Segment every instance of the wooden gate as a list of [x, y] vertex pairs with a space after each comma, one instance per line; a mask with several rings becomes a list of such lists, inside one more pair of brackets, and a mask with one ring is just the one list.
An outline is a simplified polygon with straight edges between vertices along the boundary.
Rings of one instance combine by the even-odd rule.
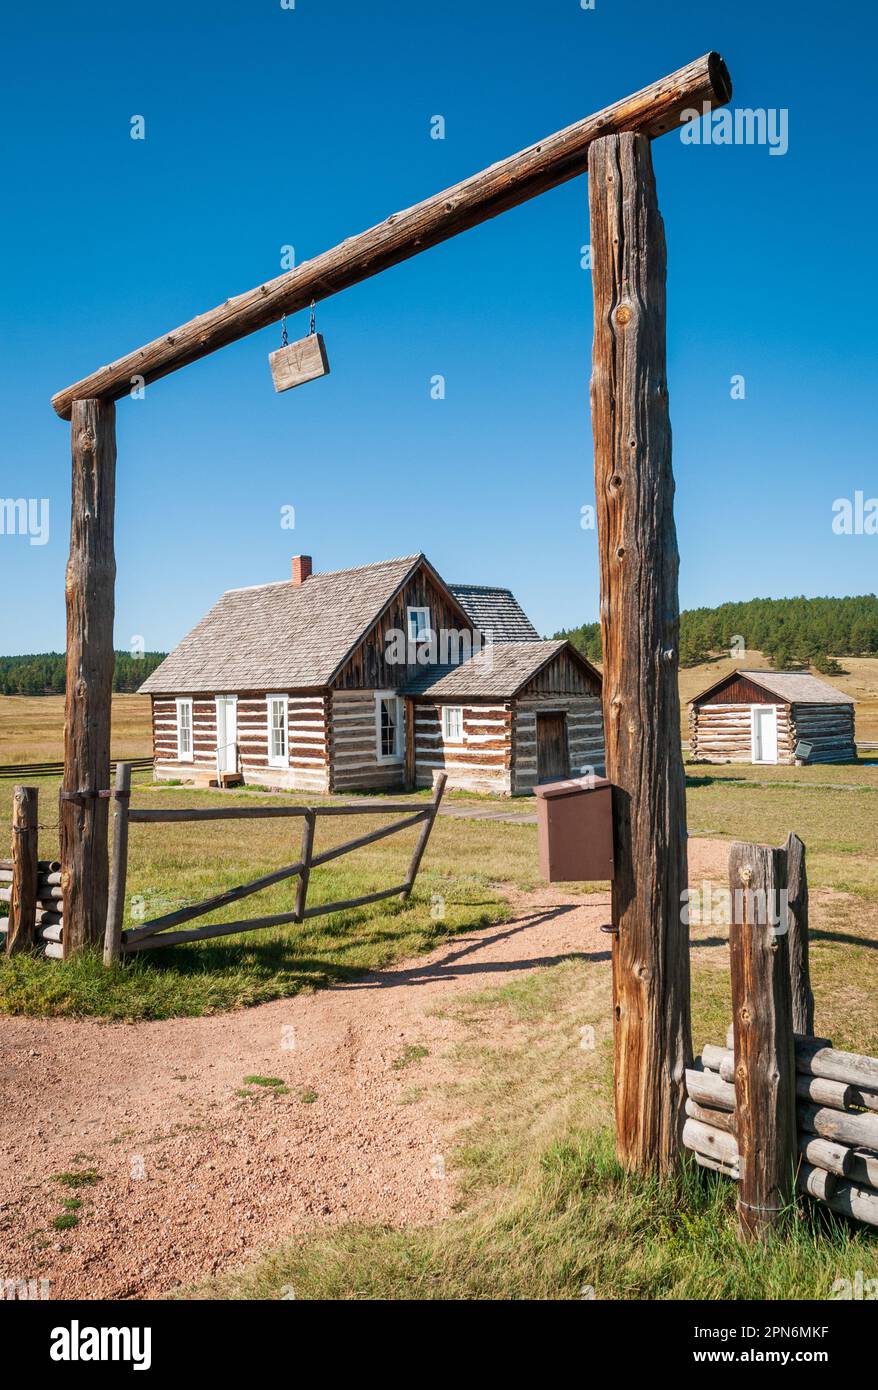
[[[117, 771], [113, 833], [113, 863], [104, 951], [104, 964], [109, 964], [130, 953], [302, 921], [307, 918], [354, 908], [395, 896], [408, 900], [437, 814], [447, 780], [444, 772], [437, 775], [432, 799], [425, 807], [413, 811], [413, 802], [356, 805], [282, 806], [230, 806], [190, 809], [138, 809], [130, 806], [130, 769], [124, 764]], [[127, 868], [128, 826], [132, 823], [150, 824], [227, 820], [287, 818], [300, 818], [303, 823], [300, 856], [296, 862], [123, 932], [122, 928]], [[422, 827], [403, 882], [359, 897], [307, 907], [307, 892], [312, 869], [417, 824]], [[298, 878], [294, 911], [179, 930], [171, 930], [289, 878]], [[407, 813], [403, 819], [318, 853], [314, 852], [316, 821], [321, 817], [397, 814]]]

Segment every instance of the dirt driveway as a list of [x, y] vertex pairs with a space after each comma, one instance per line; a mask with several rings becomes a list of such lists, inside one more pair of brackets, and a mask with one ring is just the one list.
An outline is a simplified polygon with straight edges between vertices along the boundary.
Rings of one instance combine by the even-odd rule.
[[[440, 1117], [441, 1086], [453, 1075], [454, 1022], [438, 1012], [461, 992], [492, 988], [520, 974], [577, 954], [608, 970], [608, 940], [598, 929], [608, 916], [608, 894], [579, 898], [547, 887], [518, 901], [512, 922], [457, 937], [430, 954], [366, 976], [354, 983], [225, 1015], [129, 1025], [8, 1018], [0, 1021], [0, 1161], [4, 1177], [0, 1214], [0, 1279], [51, 1279], [51, 1298], [145, 1297], [236, 1267], [309, 1223], [359, 1220], [395, 1224], [430, 1222], [450, 1211], [454, 1182], [443, 1174], [443, 1148], [451, 1141]], [[697, 840], [690, 843], [690, 879], [723, 878], [728, 846]], [[74, 1229], [53, 1228], [66, 1200], [81, 1200]], [[96, 1170], [92, 1185], [65, 1186], [57, 1175]], [[252, 1076], [279, 1080], [287, 1090], [244, 1082]], [[416, 1087], [418, 1103], [405, 1103]]]

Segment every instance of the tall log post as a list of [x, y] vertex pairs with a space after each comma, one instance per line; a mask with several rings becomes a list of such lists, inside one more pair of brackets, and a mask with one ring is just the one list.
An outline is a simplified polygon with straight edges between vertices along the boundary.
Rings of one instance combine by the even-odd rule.
[[786, 889], [786, 850], [753, 844], [734, 844], [730, 851], [729, 880], [733, 906], [730, 939], [735, 1078], [735, 1112], [741, 1167], [738, 1213], [741, 1236], [746, 1239], [763, 1239], [781, 1220], [783, 1211], [793, 1199], [797, 1148], [796, 1125], [796, 1078], [787, 929], [783, 894]]
[[64, 767], [60, 807], [60, 827], [64, 916], [63, 948], [65, 958], [88, 944], [100, 942], [105, 929], [108, 901], [108, 801], [96, 795], [109, 786], [111, 695], [114, 660], [113, 635], [115, 567], [114, 544], [115, 462], [115, 405], [90, 399], [74, 401], [71, 426], [72, 458], [71, 542], [66, 578], [67, 638]]
[[807, 1036], [814, 1035], [814, 998], [810, 980], [809, 957], [809, 915], [805, 844], [791, 831], [784, 846], [787, 864], [788, 904], [788, 953], [791, 982], [793, 1029], [795, 1033]]
[[38, 791], [36, 787], [15, 786], [13, 793], [12, 832], [12, 876], [8, 925], [6, 939], [6, 954], [29, 949], [34, 945], [36, 933], [36, 904], [38, 865]]
[[666, 374], [664, 229], [657, 202], [649, 139], [628, 133], [596, 139], [589, 152], [589, 187], [593, 262], [594, 340], [591, 392], [600, 565], [604, 716], [607, 776], [613, 784], [615, 874], [612, 889], [616, 1133], [618, 1158], [629, 1169], [668, 1171], [680, 1159], [685, 1097], [684, 1074], [692, 1059], [688, 928], [682, 922], [682, 894], [687, 884], [685, 797], [677, 678], [679, 629], [678, 556], [673, 511], [674, 488]]

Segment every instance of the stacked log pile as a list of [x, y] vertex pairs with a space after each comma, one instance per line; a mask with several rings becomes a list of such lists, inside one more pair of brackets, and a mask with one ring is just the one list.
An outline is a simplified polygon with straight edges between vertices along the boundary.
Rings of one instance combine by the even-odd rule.
[[[42, 943], [46, 957], [61, 959], [62, 955], [63, 910], [62, 905], [61, 866], [59, 861], [38, 860], [37, 867], [35, 934], [37, 944]], [[0, 902], [10, 903], [12, 899], [13, 863], [12, 859], [0, 859]], [[5, 938], [8, 928], [8, 918], [3, 916], [0, 920], [0, 936]]]
[[[797, 1146], [798, 1150], [797, 1189], [822, 1202], [836, 1213], [878, 1227], [878, 1059], [835, 1049], [827, 1039], [795, 1034]], [[694, 1068], [686, 1071], [687, 1095], [683, 1141], [701, 1166], [739, 1180], [741, 1175], [735, 1112], [735, 1068], [730, 1028], [725, 1048], [706, 1044]]]

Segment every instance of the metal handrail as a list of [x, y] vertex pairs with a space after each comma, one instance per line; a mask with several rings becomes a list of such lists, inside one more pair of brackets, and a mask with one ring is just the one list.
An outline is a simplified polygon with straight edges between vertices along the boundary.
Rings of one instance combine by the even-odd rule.
[[232, 775], [237, 775], [239, 768], [239, 749], [238, 740], [233, 740], [224, 745], [217, 745], [216, 752], [216, 762], [217, 782], [221, 787], [221, 782], [223, 771], [220, 766], [220, 754], [230, 747], [235, 748], [235, 765]]

